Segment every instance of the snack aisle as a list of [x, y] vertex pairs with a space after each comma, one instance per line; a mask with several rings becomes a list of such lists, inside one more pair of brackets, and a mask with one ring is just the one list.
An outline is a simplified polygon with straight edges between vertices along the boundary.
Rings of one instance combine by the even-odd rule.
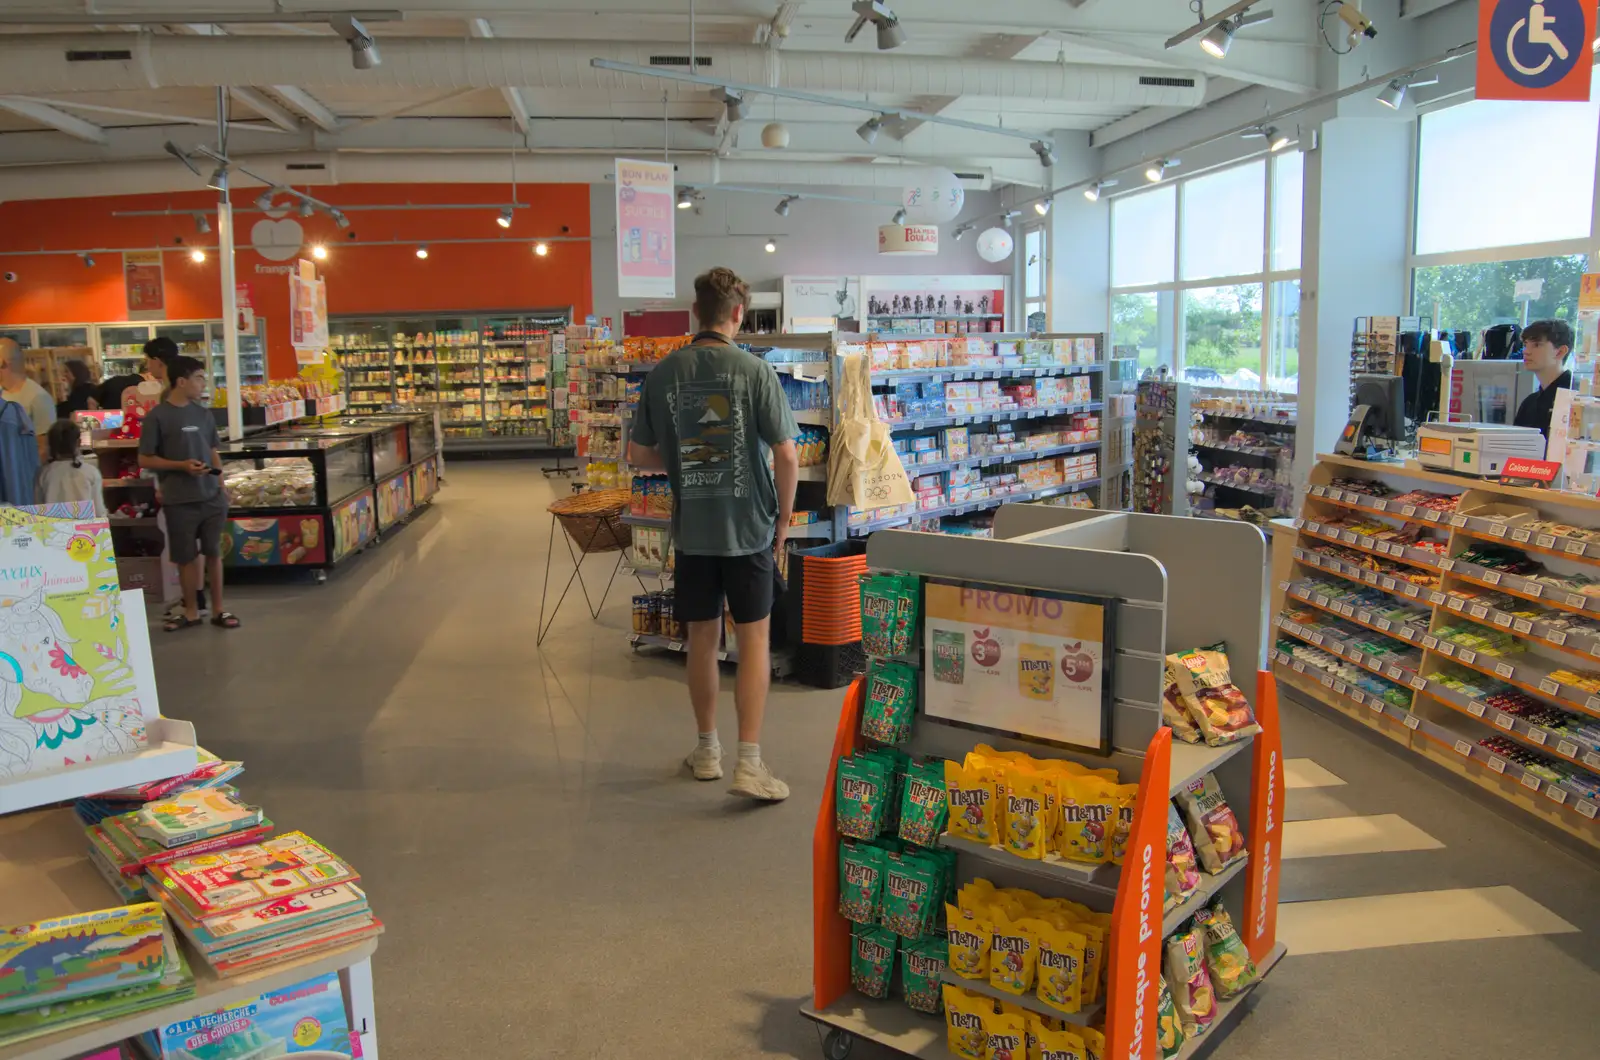
[[1295, 548], [1274, 553], [1275, 673], [1305, 697], [1356, 720], [1571, 835], [1600, 848], [1600, 540], [1600, 502], [1589, 496], [1509, 486], [1407, 466], [1322, 456], [1312, 472]]
[[[845, 698], [813, 839], [814, 997], [801, 1013], [829, 1028], [823, 1055], [844, 1058], [861, 1037], [920, 1058], [1022, 1056], [1029, 1040], [1068, 1056], [1184, 1059], [1222, 1039], [1250, 993], [1284, 955], [1275, 930], [1284, 784], [1274, 678], [1255, 669], [1263, 650], [1263, 617], [1265, 541], [1253, 526], [1124, 513], [1072, 512], [1031, 505], [1006, 505], [996, 514], [995, 540], [889, 531], [870, 538], [862, 593], [863, 633], [872, 664]], [[1197, 549], [1218, 560], [1204, 571], [1183, 560]], [[1228, 571], [1230, 592], [1218, 591], [1217, 571]]]

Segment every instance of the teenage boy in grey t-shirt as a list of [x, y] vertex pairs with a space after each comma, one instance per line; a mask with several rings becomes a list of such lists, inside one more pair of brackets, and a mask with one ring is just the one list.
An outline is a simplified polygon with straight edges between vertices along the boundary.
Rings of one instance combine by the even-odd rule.
[[223, 608], [221, 537], [229, 506], [220, 484], [219, 439], [211, 409], [201, 404], [207, 387], [206, 367], [196, 358], [180, 356], [169, 361], [169, 391], [165, 399], [149, 411], [143, 422], [139, 450], [139, 466], [157, 471], [159, 491], [166, 520], [170, 558], [179, 568], [184, 598], [182, 613], [169, 616], [163, 627], [170, 632], [200, 624], [197, 595], [203, 574], [200, 556], [204, 555], [209, 575], [214, 626], [237, 629], [240, 620]]
[[715, 721], [719, 676], [717, 654], [724, 602], [736, 626], [738, 656], [735, 701], [739, 731], [739, 756], [730, 793], [767, 801], [784, 800], [790, 791], [762, 762], [759, 740], [770, 676], [770, 616], [774, 601], [774, 557], [784, 548], [792, 514], [798, 476], [797, 427], [773, 367], [733, 344], [748, 308], [750, 288], [729, 269], [715, 268], [696, 279], [696, 313], [703, 329], [688, 347], [670, 354], [646, 376], [630, 443], [630, 461], [637, 467], [666, 469], [674, 498], [672, 537], [675, 548], [675, 615], [689, 626], [688, 680], [700, 741], [685, 763], [698, 780], [720, 779], [722, 752]]

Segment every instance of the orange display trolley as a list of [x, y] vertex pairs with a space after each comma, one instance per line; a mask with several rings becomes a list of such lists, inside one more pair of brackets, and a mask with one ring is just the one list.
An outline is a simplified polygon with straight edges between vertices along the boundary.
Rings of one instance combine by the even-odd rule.
[[[891, 572], [923, 594], [915, 631], [898, 651], [873, 659], [920, 672], [915, 713], [897, 751], [916, 769], [960, 761], [977, 746], [1116, 773], [1121, 785], [1137, 785], [1121, 863], [1085, 864], [1050, 853], [1035, 859], [944, 831], [922, 855], [953, 860], [949, 890], [979, 879], [1078, 904], [1106, 923], [1103, 990], [1072, 1014], [1047, 1005], [1031, 992], [1002, 991], [943, 967], [942, 982], [1008, 1004], [996, 1010], [1049, 1015], [1070, 1030], [1091, 1028], [1084, 1060], [1183, 1060], [1227, 1034], [1285, 951], [1275, 938], [1284, 795], [1282, 750], [1275, 679], [1263, 670], [1266, 545], [1259, 529], [1243, 524], [1017, 505], [997, 513], [994, 541], [887, 530], [870, 538], [867, 559], [871, 572]], [[824, 1056], [842, 1060], [860, 1037], [919, 1058], [953, 1058], [944, 1017], [917, 1011], [883, 981], [882, 998], [869, 997], [852, 983], [852, 957], [864, 930], [841, 912], [841, 841], [840, 783], [841, 770], [856, 756], [885, 752], [862, 731], [882, 735], [878, 709], [868, 703], [871, 670], [845, 694], [813, 840], [814, 994], [801, 1013], [818, 1024]], [[1226, 911], [1257, 973], [1247, 987], [1218, 993], [1203, 1032], [1174, 1049], [1158, 1014], [1166, 942], [1210, 907]], [[1166, 656], [1201, 646], [1224, 649], [1260, 732], [1219, 746], [1176, 740], [1160, 709]], [[1174, 903], [1165, 902], [1171, 799], [1205, 780], [1222, 790], [1244, 836], [1244, 850]], [[1029, 663], [1057, 631], [1036, 616], [1010, 619], [1011, 633], [985, 622], [977, 640], [958, 641], [941, 585], [965, 587], [947, 600], [998, 602], [1013, 615], [1080, 601], [1087, 614], [1104, 615], [1103, 639], [1069, 641], [1059, 663]], [[933, 643], [943, 658], [953, 642], [968, 651], [961, 677], [973, 690], [964, 702], [947, 662], [937, 677], [921, 666]], [[981, 681], [997, 672], [1014, 685], [1011, 659], [1021, 675], [1043, 665], [1053, 681], [1024, 683], [1017, 697]], [[938, 927], [922, 943], [937, 946]]]

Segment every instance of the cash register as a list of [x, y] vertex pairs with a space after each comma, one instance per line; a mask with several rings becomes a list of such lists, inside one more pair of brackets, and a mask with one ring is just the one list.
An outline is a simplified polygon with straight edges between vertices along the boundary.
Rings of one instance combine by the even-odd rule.
[[1419, 463], [1426, 468], [1488, 478], [1498, 477], [1505, 462], [1512, 458], [1544, 460], [1546, 452], [1546, 439], [1539, 429], [1484, 423], [1427, 423], [1418, 428], [1417, 446]]

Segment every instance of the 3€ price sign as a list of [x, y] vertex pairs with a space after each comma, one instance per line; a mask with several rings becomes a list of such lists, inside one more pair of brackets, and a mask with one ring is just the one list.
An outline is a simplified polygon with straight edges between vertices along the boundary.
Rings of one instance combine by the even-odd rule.
[[1595, 33], [1597, 0], [1480, 0], [1476, 99], [1559, 101], [1588, 101], [1590, 97], [1592, 43]]

